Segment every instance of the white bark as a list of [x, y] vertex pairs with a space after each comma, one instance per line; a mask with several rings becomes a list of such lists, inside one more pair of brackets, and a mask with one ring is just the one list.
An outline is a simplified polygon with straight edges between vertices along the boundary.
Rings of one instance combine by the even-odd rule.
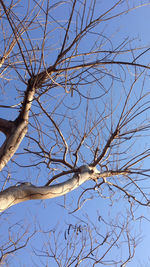
[[19, 125], [15, 127], [15, 123], [14, 125], [10, 131], [10, 133], [6, 138], [5, 142], [3, 144], [0, 148], [0, 172], [3, 169], [12, 157], [18, 148], [25, 135], [27, 131], [27, 125], [28, 125], [26, 121], [24, 121], [19, 124]]
[[0, 212], [1, 212], [14, 205], [18, 203], [23, 202], [28, 200], [39, 199], [49, 199], [64, 195], [72, 191], [78, 187], [82, 184], [90, 179], [95, 179], [100, 174], [96, 168], [95, 167], [91, 167], [87, 165], [86, 165], [79, 167], [79, 173], [75, 173], [72, 178], [67, 180], [67, 181], [54, 185], [48, 186], [42, 186], [38, 187], [33, 185], [29, 183], [26, 183], [10, 187], [4, 191], [0, 192]]
[[21, 110], [19, 115], [15, 121], [11, 121], [0, 118], [0, 131], [4, 133], [6, 137], [5, 141], [4, 142], [0, 148], [0, 171], [4, 168], [17, 150], [21, 142], [25, 136], [27, 131], [29, 115], [29, 113], [34, 96], [35, 92], [35, 90], [30, 83], [29, 84], [25, 93], [24, 99]]

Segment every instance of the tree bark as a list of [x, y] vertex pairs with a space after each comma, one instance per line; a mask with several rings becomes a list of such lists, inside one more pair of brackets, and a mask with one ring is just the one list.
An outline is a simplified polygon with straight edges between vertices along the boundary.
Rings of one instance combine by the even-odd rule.
[[18, 148], [21, 142], [25, 136], [26, 135], [29, 117], [29, 113], [33, 100], [35, 92], [35, 90], [33, 86], [29, 80], [22, 105], [19, 115], [14, 121], [11, 121], [0, 118], [0, 131], [4, 133], [6, 137], [5, 141], [4, 142], [0, 148], [0, 171], [4, 168], [9, 161], [11, 159]]
[[67, 180], [67, 181], [54, 185], [48, 186], [41, 186], [39, 187], [29, 183], [25, 183], [18, 185], [10, 187], [1, 192], [0, 193], [0, 212], [1, 212], [14, 205], [28, 200], [39, 199], [49, 199], [61, 196], [66, 194], [72, 191], [78, 187], [82, 184], [90, 179], [94, 179], [101, 174], [99, 172], [96, 168], [85, 165], [84, 165], [79, 168], [79, 172], [74, 174], [72, 178]]
[[[22, 121], [17, 127], [13, 121], [12, 123], [6, 120], [6, 124], [11, 124], [11, 126], [10, 128], [6, 128], [2, 130], [2, 126], [1, 129], [0, 129], [6, 136], [6, 139], [0, 149], [0, 171], [3, 169], [12, 157], [18, 148], [25, 135], [27, 131], [27, 127], [28, 123], [26, 121]], [[5, 134], [5, 132], [7, 129], [7, 133]]]

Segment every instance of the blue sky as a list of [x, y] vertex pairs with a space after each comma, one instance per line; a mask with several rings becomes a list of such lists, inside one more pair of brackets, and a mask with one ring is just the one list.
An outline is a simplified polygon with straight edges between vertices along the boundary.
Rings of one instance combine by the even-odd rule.
[[[42, 250], [50, 249], [49, 240], [54, 247], [53, 233], [50, 236], [50, 230], [57, 229], [56, 234], [61, 233], [58, 243], [60, 246], [65, 244], [64, 235], [69, 224], [75, 225], [79, 225], [79, 219], [82, 219], [82, 227], [88, 221], [87, 226], [93, 226], [93, 222], [104, 235], [107, 230], [101, 221], [100, 225], [98, 219], [101, 215], [105, 220], [109, 220], [114, 224], [118, 222], [123, 224], [126, 218], [129, 206], [127, 201], [124, 197], [121, 202], [119, 191], [112, 202], [108, 197], [110, 193], [108, 189], [103, 189], [102, 196], [92, 192], [85, 196], [89, 199], [80, 210], [72, 214], [69, 212], [77, 207], [77, 198], [84, 188], [92, 186], [94, 182], [90, 182], [65, 197], [43, 201], [31, 201], [19, 204], [11, 208], [1, 215], [1, 242], [5, 242], [8, 236], [9, 230], [12, 235], [20, 234], [26, 227], [22, 225], [27, 225], [27, 236], [37, 230], [37, 233], [25, 249], [18, 251], [14, 257], [9, 257], [8, 267], [19, 266], [58, 266], [48, 257], [40, 257], [35, 255], [34, 251], [38, 254], [42, 254]], [[99, 32], [103, 32], [101, 39], [97, 42], [102, 42], [102, 48], [111, 49], [111, 44], [115, 48], [126, 39], [128, 43], [127, 47], [150, 47], [149, 27], [150, 2], [149, 5], [145, 5], [126, 14], [104, 22], [95, 29]], [[49, 95], [41, 96], [42, 101], [49, 112], [53, 112], [56, 122], [61, 124], [61, 129], [69, 144], [74, 148], [77, 143], [73, 143], [73, 134], [69, 140], [68, 134], [72, 129], [79, 138], [89, 126], [85, 126], [86, 117], [87, 99], [85, 98], [80, 99], [79, 95], [75, 91], [73, 97], [65, 93], [64, 89], [58, 87], [50, 91]], [[59, 172], [61, 167], [56, 165], [54, 170], [47, 168], [42, 164], [37, 167], [23, 168], [11, 161], [2, 175], [2, 187], [6, 176], [9, 172], [10, 178], [7, 186], [20, 182], [28, 181], [38, 185], [44, 185], [51, 176]], [[53, 63], [59, 50], [60, 44], [63, 39], [64, 33], [52, 18], [58, 19], [61, 26], [67, 19], [67, 14], [70, 10], [70, 1], [53, 10], [49, 18], [50, 22], [45, 52], [45, 62], [46, 66]], [[150, 236], [149, 225], [149, 221], [145, 219], [141, 222], [135, 221], [129, 223], [129, 227], [133, 235], [137, 236], [137, 245], [134, 260], [126, 266], [150, 266], [149, 251], [149, 242]], [[10, 75], [12, 80], [3, 83], [5, 92], [1, 91], [0, 105], [12, 105], [21, 101], [26, 85], [20, 81], [15, 72], [11, 70]], [[112, 119], [115, 123], [124, 102], [125, 95], [125, 91], [129, 89], [131, 83], [133, 80], [132, 69], [130, 66], [124, 85], [126, 90], [121, 91], [121, 85], [119, 81], [115, 80], [109, 94], [112, 98], [113, 105], [115, 109]], [[37, 145], [29, 139], [25, 138], [13, 159], [22, 166], [27, 165], [35, 160], [34, 155], [20, 155], [29, 144], [32, 149], [38, 150]], [[90, 124], [91, 117], [96, 119], [96, 112], [102, 112], [106, 103], [111, 107], [111, 101], [107, 94], [103, 99], [98, 99], [89, 101], [89, 116], [88, 123]], [[91, 77], [85, 77], [89, 82], [89, 86], [83, 85], [79, 87], [81, 93], [89, 92], [92, 97], [100, 94], [102, 90], [95, 83], [90, 85]], [[29, 33], [32, 38], [34, 45], [40, 48], [42, 43], [42, 34], [43, 30], [41, 25], [41, 31], [35, 29]], [[79, 167], [85, 161], [90, 164], [92, 156], [87, 143], [86, 146], [81, 149], [83, 156], [79, 158]], [[42, 132], [47, 133], [54, 138], [54, 134], [48, 120], [39, 115], [38, 119], [42, 125]], [[84, 39], [79, 48], [80, 52], [88, 51], [94, 42], [94, 35], [89, 35], [89, 37]], [[149, 136], [141, 138], [134, 147], [134, 152], [149, 148]], [[1, 108], [1, 117], [13, 120], [18, 113], [18, 110]], [[96, 15], [111, 6], [115, 1], [98, 1], [96, 9]], [[142, 215], [150, 219], [150, 212], [149, 208], [139, 207], [135, 212], [135, 219]], [[141, 78], [136, 85], [129, 107], [133, 103], [135, 98], [139, 96], [143, 80]], [[133, 7], [142, 1], [124, 1], [124, 4], [118, 7], [116, 12], [123, 10], [128, 6]], [[32, 126], [37, 124], [31, 116], [30, 120], [29, 133], [33, 138], [39, 138]], [[109, 119], [104, 124], [106, 128], [103, 133], [100, 142], [104, 141], [108, 136], [111, 120]], [[108, 255], [108, 259], [115, 255], [119, 256], [128, 254], [126, 250], [115, 249]], [[150, 52], [148, 52], [138, 60], [142, 64], [148, 64]], [[112, 78], [107, 76], [101, 79], [106, 88], [109, 88]], [[123, 80], [125, 75], [121, 68], [114, 67], [114, 74], [120, 75]], [[144, 92], [149, 92], [149, 74], [148, 72], [144, 87]], [[47, 149], [52, 147], [49, 139], [45, 137], [44, 143]], [[34, 102], [32, 111], [37, 114], [39, 110], [38, 104]], [[130, 60], [131, 56], [128, 53], [124, 55], [120, 55], [120, 59]], [[148, 168], [149, 160], [146, 160], [143, 167]], [[73, 37], [74, 23], [69, 38]], [[24, 72], [20, 65], [20, 73], [23, 78]], [[27, 5], [21, 0], [21, 7], [17, 10], [22, 10], [22, 5]], [[76, 125], [78, 125], [80, 133], [75, 129]], [[38, 19], [42, 23], [44, 16]], [[134, 52], [137, 56], [140, 52], [138, 50]], [[38, 64], [33, 64], [36, 69], [38, 69]], [[143, 1], [142, 4], [146, 4], [150, 1]], [[31, 1], [31, 7], [35, 3]], [[56, 154], [57, 148], [53, 148]], [[58, 106], [59, 100], [62, 105]], [[3, 138], [1, 133], [1, 139], [2, 144]], [[77, 77], [73, 79], [77, 82]], [[9, 227], [15, 225], [13, 229]], [[62, 120], [65, 113], [66, 117]], [[139, 117], [135, 122], [138, 123]], [[116, 162], [111, 163], [115, 166]], [[57, 3], [54, 0], [52, 4]], [[107, 42], [106, 35], [109, 39]], [[70, 119], [71, 117], [77, 120]], [[144, 181], [142, 186], [145, 186]]]

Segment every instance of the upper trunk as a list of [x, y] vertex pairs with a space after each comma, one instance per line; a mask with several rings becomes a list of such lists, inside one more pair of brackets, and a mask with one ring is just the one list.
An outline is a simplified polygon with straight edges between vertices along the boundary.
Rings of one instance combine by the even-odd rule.
[[16, 151], [17, 150], [27, 131], [28, 121], [29, 117], [29, 113], [33, 99], [35, 93], [35, 89], [34, 89], [32, 84], [29, 82], [27, 88], [19, 115], [16, 120], [12, 121], [6, 120], [0, 118], [0, 131], [4, 133], [6, 137], [6, 138], [0, 149], [0, 171], [2, 170], [13, 156]]

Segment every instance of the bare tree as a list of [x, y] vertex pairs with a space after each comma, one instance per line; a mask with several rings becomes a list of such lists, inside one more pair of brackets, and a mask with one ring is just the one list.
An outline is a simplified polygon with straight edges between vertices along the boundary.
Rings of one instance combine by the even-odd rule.
[[[7, 216], [7, 209], [16, 204], [27, 200], [40, 199], [50, 199], [65, 195], [75, 189], [76, 201], [62, 205], [72, 213], [84, 209], [84, 203], [89, 199], [94, 198], [109, 203], [109, 209], [113, 210], [113, 204], [119, 201], [128, 209], [127, 215], [120, 221], [115, 218], [109, 221], [99, 215], [97, 219], [103, 230], [102, 234], [96, 225], [88, 217], [84, 223], [81, 219], [76, 223], [69, 224], [60, 236], [64, 235], [65, 243], [58, 245], [60, 241], [55, 230], [51, 230], [46, 233], [40, 230], [46, 237], [47, 233], [53, 240], [48, 249], [44, 246], [41, 250], [33, 248], [35, 255], [54, 259], [58, 266], [75, 266], [87, 264], [111, 264], [115, 266], [124, 266], [132, 259], [136, 245], [136, 238], [131, 236], [129, 226], [134, 221], [137, 207], [142, 206], [149, 207], [149, 169], [147, 165], [147, 160], [150, 155], [150, 150], [147, 142], [150, 126], [148, 113], [150, 105], [149, 92], [146, 86], [149, 69], [149, 62], [143, 64], [142, 59], [144, 54], [148, 53], [149, 48], [139, 48], [125, 38], [114, 44], [109, 33], [104, 32], [105, 25], [137, 8], [132, 2], [130, 7], [127, 1], [111, 1], [103, 6], [100, 2], [95, 0], [87, 1], [60, 1], [52, 3], [48, 1], [30, 1], [24, 6], [23, 1], [10, 1], [6, 3], [0, 0], [1, 12], [1, 57], [0, 61], [1, 93], [5, 98], [0, 106], [2, 110], [7, 110], [0, 120], [0, 131], [5, 135], [5, 139], [1, 142], [0, 155], [1, 184], [0, 201], [1, 216]], [[14, 240], [9, 237], [7, 245], [1, 245], [1, 261], [7, 256], [25, 246], [30, 238], [31, 234], [25, 240], [23, 244], [18, 245], [20, 237]], [[18, 173], [27, 168], [35, 171], [31, 180], [27, 180], [25, 176], [18, 179], [12, 179], [13, 167]], [[116, 249], [120, 243], [124, 243], [127, 252], [125, 256], [112, 256], [111, 251]], [[11, 100], [6, 96], [10, 94]]]

